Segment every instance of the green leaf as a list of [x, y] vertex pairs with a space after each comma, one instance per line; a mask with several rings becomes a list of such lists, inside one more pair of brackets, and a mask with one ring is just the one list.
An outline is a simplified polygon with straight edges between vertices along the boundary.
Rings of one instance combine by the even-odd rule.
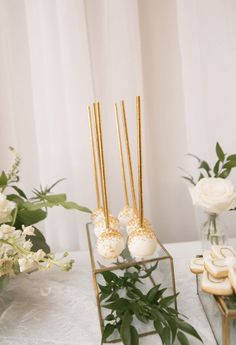
[[195, 327], [193, 327], [188, 323], [182, 320], [178, 320], [177, 318], [177, 324], [178, 328], [185, 332], [186, 333], [187, 333], [198, 339], [202, 342], [202, 340], [200, 336], [194, 328]]
[[6, 187], [8, 182], [8, 179], [6, 174], [3, 170], [0, 176], [0, 188]]
[[65, 180], [66, 180], [66, 178], [62, 178], [58, 180], [54, 183], [48, 188], [47, 187], [47, 192], [50, 192], [56, 185]]
[[66, 201], [66, 194], [55, 194], [51, 195], [45, 195], [44, 198], [46, 200], [51, 204], [54, 205], [58, 205], [62, 202]]
[[187, 338], [184, 333], [183, 333], [179, 331], [177, 334], [177, 337], [181, 345], [190, 345], [190, 344]]
[[65, 201], [60, 203], [60, 206], [64, 207], [65, 209], [69, 209], [73, 210], [71, 209], [82, 211], [80, 212], [92, 213], [92, 211], [88, 208], [84, 206], [81, 206], [74, 202], [70, 201]]
[[122, 340], [124, 344], [125, 345], [132, 345], [131, 340], [131, 330], [130, 326], [132, 322], [133, 318], [131, 314], [127, 311], [126, 311], [122, 320], [120, 331], [120, 335]]
[[177, 328], [176, 323], [174, 320], [169, 317], [166, 317], [168, 323], [170, 327], [172, 334], [172, 343], [173, 343], [176, 337], [177, 332]]
[[26, 195], [19, 187], [15, 186], [11, 186], [22, 198], [27, 199], [27, 196]]
[[144, 295], [141, 290], [136, 287], [133, 287], [132, 290], [132, 292], [138, 296], [142, 299], [144, 298]]
[[162, 288], [164, 289], [160, 289], [156, 296], [156, 301], [158, 301], [162, 296], [167, 289], [168, 288]]
[[151, 313], [151, 315], [155, 318], [159, 320], [164, 324], [166, 324], [167, 321], [166, 320], [163, 314], [157, 306], [152, 306]]
[[226, 158], [228, 162], [229, 161], [236, 161], [236, 154], [231, 154], [233, 155], [230, 155]]
[[44, 211], [40, 209], [40, 210], [31, 211], [26, 209], [20, 209], [18, 212], [16, 219], [16, 223], [15, 224], [17, 228], [21, 228], [23, 224], [24, 225], [27, 226], [35, 224], [43, 220], [47, 217], [47, 213]]
[[195, 186], [196, 185], [194, 181], [193, 177], [181, 176], [184, 180], [185, 179]]
[[156, 330], [160, 337], [162, 341], [162, 343], [164, 343], [163, 332], [163, 327], [161, 323], [157, 318], [153, 323], [154, 325], [155, 330]]
[[225, 163], [222, 168], [225, 169], [231, 169], [236, 167], [236, 161], [229, 161]]
[[158, 261], [157, 260], [156, 264], [155, 264], [149, 268], [145, 268], [145, 270], [146, 274], [140, 276], [140, 278], [146, 278], [150, 276], [152, 272], [156, 269], [158, 265]]
[[176, 299], [178, 295], [177, 293], [176, 295], [165, 297], [162, 299], [161, 300], [159, 303], [160, 306], [163, 307], [167, 307], [173, 303]]
[[46, 242], [46, 240], [42, 233], [41, 234], [40, 230], [34, 227], [34, 236], [29, 236], [29, 234], [26, 238], [27, 240], [30, 239], [33, 245], [31, 249], [31, 250], [35, 252], [41, 249], [46, 253], [50, 253], [50, 248]]
[[113, 325], [109, 323], [105, 326], [103, 333], [101, 343], [102, 345], [109, 337], [114, 332], [115, 328], [115, 325]]
[[101, 273], [101, 274], [107, 283], [116, 282], [119, 280], [118, 276], [114, 273], [110, 271], [105, 271]]
[[104, 286], [100, 284], [98, 284], [99, 288], [101, 291], [102, 292], [109, 293], [113, 292], [112, 291], [110, 286]]
[[203, 173], [200, 173], [200, 175], [198, 179], [198, 181], [199, 181], [206, 176], [203, 175]]
[[156, 285], [158, 286], [155, 286], [149, 290], [146, 297], [148, 301], [148, 302], [152, 302], [156, 300], [156, 297], [159, 291], [159, 289], [160, 285]]
[[129, 300], [124, 298], [120, 298], [120, 299], [115, 301], [115, 302], [110, 303], [103, 306], [104, 308], [109, 309], [122, 311], [126, 311], [126, 310], [130, 309], [130, 304]]
[[37, 203], [28, 201], [26, 203], [25, 201], [23, 205], [22, 205], [24, 208], [29, 210], [32, 211], [38, 210], [43, 208], [47, 207], [47, 202], [35, 202]]
[[210, 170], [211, 172], [211, 169], [209, 165], [206, 161], [202, 160], [204, 161], [201, 161], [201, 163], [199, 167], [199, 169], [204, 169], [207, 173], [208, 177], [211, 177]]
[[[166, 308], [166, 309], [170, 314], [174, 315], [178, 315], [179, 313], [176, 309], [169, 307]], [[184, 316], [183, 314], [182, 316]]]
[[217, 141], [216, 146], [216, 152], [217, 156], [221, 162], [223, 162], [225, 158], [225, 154], [222, 149], [219, 143]]
[[8, 200], [12, 201], [16, 203], [18, 207], [18, 209], [22, 208], [24, 204], [24, 200], [19, 196], [14, 194], [10, 194], [8, 195], [7, 196], [7, 200]]
[[171, 332], [169, 326], [165, 326], [163, 330], [163, 337], [165, 345], [170, 345], [171, 343]]
[[227, 170], [223, 170], [218, 177], [224, 178], [224, 179], [228, 177], [231, 172], [231, 169], [225, 169]]
[[116, 317], [112, 314], [110, 314], [106, 316], [105, 319], [105, 320], [109, 321], [113, 321], [115, 318]]
[[135, 327], [131, 325], [130, 325], [131, 341], [131, 345], [138, 345], [139, 343], [139, 336], [137, 331]]
[[217, 176], [219, 171], [220, 161], [219, 159], [214, 166], [213, 170], [215, 175], [216, 178]]
[[117, 300], [118, 298], [119, 300], [119, 296], [115, 291], [110, 297], [110, 298], [105, 301], [108, 302], [112, 302]]
[[198, 156], [197, 156], [193, 154], [189, 153], [188, 153], [185, 155], [195, 158], [200, 164], [201, 160]]
[[14, 226], [15, 224], [16, 219], [18, 211], [18, 208], [16, 204], [16, 207], [12, 210], [11, 215], [11, 225]]

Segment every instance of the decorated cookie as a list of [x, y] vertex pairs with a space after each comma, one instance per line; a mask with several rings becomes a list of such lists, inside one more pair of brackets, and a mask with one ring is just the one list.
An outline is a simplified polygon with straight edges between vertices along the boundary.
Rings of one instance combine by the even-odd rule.
[[223, 278], [228, 276], [228, 268], [227, 263], [225, 259], [214, 259], [210, 257], [208, 257], [204, 259], [204, 264], [205, 268], [213, 277], [218, 278]]
[[214, 295], [218, 295], [229, 296], [229, 295], [233, 294], [233, 289], [230, 280], [227, 278], [215, 278], [206, 270], [205, 269], [202, 276], [201, 285], [202, 290], [206, 292]]
[[235, 257], [236, 259], [236, 253], [233, 247], [231, 246], [217, 245], [213, 245], [211, 249], [212, 255], [214, 257], [220, 259], [224, 259], [228, 257]]
[[202, 257], [199, 257], [192, 259], [190, 263], [190, 269], [192, 273], [196, 274], [203, 273], [204, 269], [204, 258]]

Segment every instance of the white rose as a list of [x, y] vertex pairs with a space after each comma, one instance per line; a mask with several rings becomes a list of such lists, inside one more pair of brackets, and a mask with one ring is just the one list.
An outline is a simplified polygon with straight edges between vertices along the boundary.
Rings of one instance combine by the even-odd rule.
[[5, 195], [1, 193], [0, 194], [0, 224], [9, 222], [10, 220], [11, 222], [11, 213], [13, 209], [14, 209], [16, 205], [14, 202], [10, 201], [7, 200]]
[[231, 209], [236, 207], [236, 193], [234, 187], [230, 181], [222, 178], [216, 178], [213, 177], [209, 178], [204, 178], [199, 181], [194, 187], [189, 188], [190, 193], [192, 198], [193, 204], [199, 206], [209, 213], [213, 213], [220, 214], [220, 213]]

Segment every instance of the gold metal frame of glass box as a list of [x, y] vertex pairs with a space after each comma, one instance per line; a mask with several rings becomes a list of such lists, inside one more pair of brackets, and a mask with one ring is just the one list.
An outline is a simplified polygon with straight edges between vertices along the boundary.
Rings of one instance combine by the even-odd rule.
[[[102, 309], [101, 304], [99, 298], [99, 290], [97, 280], [97, 274], [107, 271], [113, 271], [117, 270], [131, 267], [135, 265], [145, 265], [149, 263], [156, 262], [164, 260], [170, 260], [171, 278], [173, 294], [176, 294], [176, 288], [175, 279], [173, 258], [162, 244], [157, 240], [158, 244], [164, 252], [166, 256], [152, 258], [144, 260], [137, 260], [133, 259], [129, 261], [122, 263], [105, 267], [96, 268], [95, 260], [94, 256], [93, 243], [90, 232], [93, 231], [93, 227], [91, 223], [87, 223], [86, 226], [87, 235], [90, 257], [91, 264], [92, 270], [93, 281], [95, 292], [96, 300], [98, 311], [101, 333], [103, 333], [104, 327], [104, 320], [102, 314]], [[154, 331], [145, 332], [138, 335], [142, 337], [155, 334], [158, 332]], [[115, 343], [120, 341], [120, 339], [114, 339], [116, 340], [106, 341], [108, 343]], [[156, 285], [151, 276], [150, 279], [153, 285]], [[175, 300], [175, 308], [177, 311], [177, 303]]]
[[[235, 319], [236, 319], [236, 309], [234, 309], [230, 310], [227, 305], [225, 301], [224, 296], [220, 296], [212, 295], [218, 307], [221, 314], [222, 320], [222, 337], [223, 337], [222, 341], [222, 345], [233, 345], [235, 344], [231, 344], [230, 335], [230, 329], [229, 324], [230, 320]], [[212, 326], [206, 311], [204, 303], [201, 296], [201, 293], [199, 285], [199, 279], [198, 275], [196, 275], [197, 287], [197, 291], [198, 295], [208, 321], [213, 333], [217, 343], [218, 343], [218, 341], [215, 336]]]

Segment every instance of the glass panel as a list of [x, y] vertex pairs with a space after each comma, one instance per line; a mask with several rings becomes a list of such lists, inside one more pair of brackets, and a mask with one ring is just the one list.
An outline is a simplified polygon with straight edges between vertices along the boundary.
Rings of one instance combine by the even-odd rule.
[[[156, 252], [151, 256], [138, 260], [131, 257], [127, 248], [125, 250], [119, 258], [115, 260], [108, 260], [103, 258], [97, 253], [96, 246], [96, 242], [97, 238], [94, 233], [93, 226], [90, 222], [87, 226], [88, 238], [91, 245], [90, 250], [91, 259], [94, 261], [93, 274], [95, 274], [97, 283], [104, 286], [105, 282], [102, 274], [97, 271], [101, 268], [106, 271], [111, 271], [119, 276], [123, 276], [127, 271], [127, 267], [123, 267], [122, 264], [129, 264], [128, 272], [140, 272], [144, 277], [148, 269], [155, 267], [150, 276], [142, 279], [143, 284], [137, 283], [136, 287], [146, 294], [154, 285], [161, 284], [161, 288], [167, 288], [163, 295], [163, 296], [175, 294], [175, 286], [173, 281], [174, 273], [172, 270], [171, 257], [164, 247], [159, 242]], [[136, 320], [135, 326], [140, 334], [155, 331], [151, 322], [145, 324]], [[109, 309], [101, 308], [102, 318], [104, 319], [109, 313]], [[119, 291], [119, 297], [127, 297], [126, 290]], [[113, 334], [109, 339], [111, 341], [118, 338], [118, 334]], [[123, 233], [123, 235], [127, 237], [127, 235]], [[102, 308], [103, 301], [101, 305]]]
[[[216, 339], [218, 345], [223, 345], [222, 338], [222, 318], [220, 310], [215, 299], [213, 295], [203, 292], [200, 286], [200, 278], [197, 274], [197, 280], [199, 297], [201, 301], [206, 315], [209, 323], [212, 329], [214, 335]], [[232, 345], [234, 344], [233, 342]]]

